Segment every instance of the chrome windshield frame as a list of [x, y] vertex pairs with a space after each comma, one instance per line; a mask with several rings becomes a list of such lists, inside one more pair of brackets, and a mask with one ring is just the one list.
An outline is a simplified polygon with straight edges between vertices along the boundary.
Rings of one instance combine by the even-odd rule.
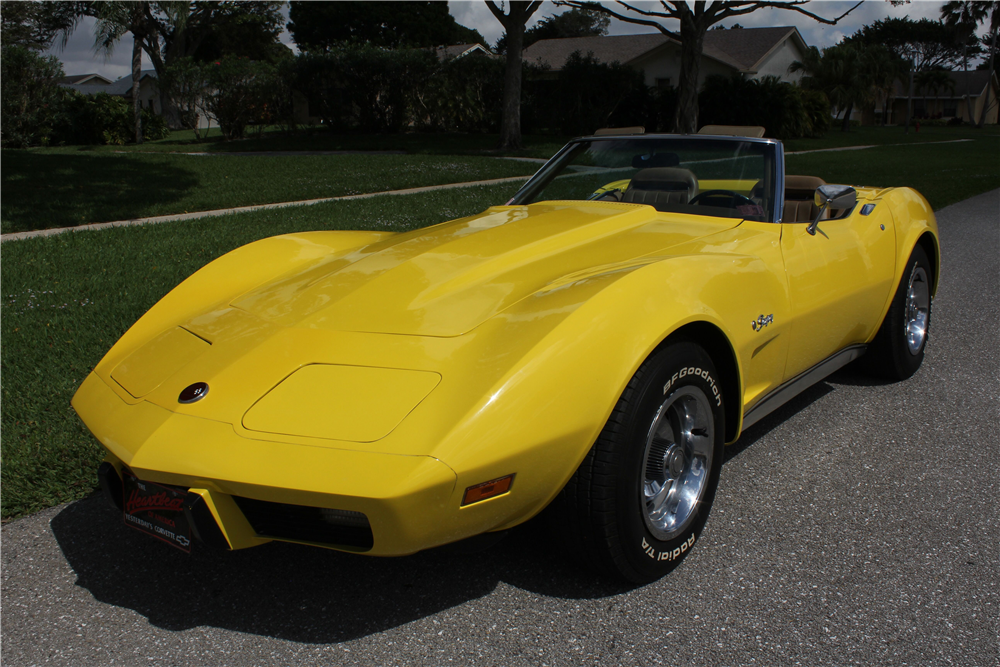
[[552, 171], [560, 166], [566, 154], [583, 142], [608, 141], [620, 140], [641, 141], [648, 139], [709, 140], [723, 140], [729, 142], [759, 143], [773, 146], [774, 182], [774, 202], [770, 223], [780, 223], [784, 206], [784, 182], [785, 172], [783, 144], [779, 140], [767, 138], [741, 137], [726, 135], [662, 134], [648, 134], [644, 135], [615, 135], [585, 136], [572, 139], [540, 168], [508, 201], [506, 205], [517, 205], [532, 196], [539, 190], [548, 185], [547, 178]]

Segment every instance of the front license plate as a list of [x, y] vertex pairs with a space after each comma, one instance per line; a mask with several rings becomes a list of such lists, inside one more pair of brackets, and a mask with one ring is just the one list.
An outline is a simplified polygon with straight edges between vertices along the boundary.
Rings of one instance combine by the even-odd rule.
[[191, 552], [191, 530], [183, 509], [183, 501], [186, 494], [154, 483], [139, 480], [125, 471], [123, 475], [124, 509], [124, 520], [126, 525], [157, 538], [187, 553]]

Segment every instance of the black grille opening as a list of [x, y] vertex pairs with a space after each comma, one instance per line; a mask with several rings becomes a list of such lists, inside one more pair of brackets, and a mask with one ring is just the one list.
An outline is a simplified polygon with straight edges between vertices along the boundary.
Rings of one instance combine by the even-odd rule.
[[373, 545], [373, 534], [367, 517], [359, 512], [286, 504], [232, 496], [258, 536], [271, 538], [310, 542], [369, 550]]

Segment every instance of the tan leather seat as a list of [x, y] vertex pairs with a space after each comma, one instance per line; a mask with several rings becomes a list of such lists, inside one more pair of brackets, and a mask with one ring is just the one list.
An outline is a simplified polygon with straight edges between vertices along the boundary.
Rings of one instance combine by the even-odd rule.
[[786, 223], [795, 222], [813, 221], [820, 210], [815, 206], [814, 199], [815, 190], [826, 183], [823, 179], [811, 176], [785, 175], [785, 198], [782, 221]]
[[670, 204], [686, 204], [698, 190], [697, 177], [688, 169], [668, 167], [642, 169], [636, 172], [622, 198], [623, 202], [647, 204], [658, 208], [663, 205]]

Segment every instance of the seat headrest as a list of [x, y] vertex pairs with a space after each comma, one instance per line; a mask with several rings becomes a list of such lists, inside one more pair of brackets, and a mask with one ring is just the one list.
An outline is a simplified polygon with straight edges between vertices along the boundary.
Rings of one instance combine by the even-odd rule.
[[659, 153], [648, 155], [637, 155], [632, 158], [631, 166], [637, 169], [641, 169], [661, 167], [675, 167], [679, 165], [679, 157], [674, 153]]
[[661, 190], [687, 190], [692, 192], [697, 190], [697, 177], [689, 170], [681, 168], [662, 167], [642, 169], [634, 175], [630, 182], [629, 189]]
[[824, 180], [818, 177], [797, 175], [785, 175], [785, 187], [786, 191], [792, 190], [797, 191], [814, 191], [820, 186], [825, 184]]

